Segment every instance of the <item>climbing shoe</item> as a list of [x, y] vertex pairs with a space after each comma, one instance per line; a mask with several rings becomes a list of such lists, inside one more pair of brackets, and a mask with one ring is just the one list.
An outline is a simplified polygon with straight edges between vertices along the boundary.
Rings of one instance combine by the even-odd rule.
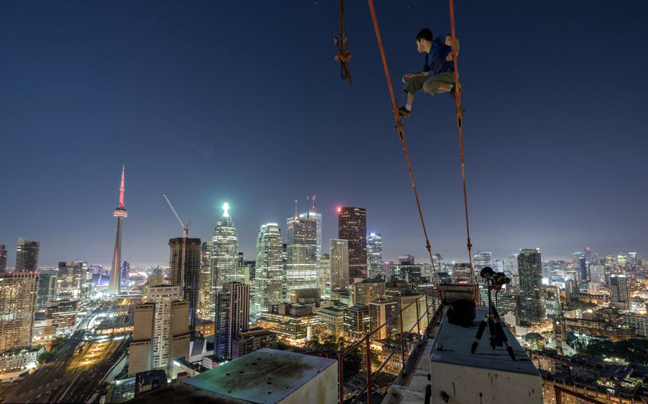
[[410, 118], [411, 116], [411, 111], [409, 110], [404, 106], [398, 109], [399, 115], [403, 117], [404, 118]]

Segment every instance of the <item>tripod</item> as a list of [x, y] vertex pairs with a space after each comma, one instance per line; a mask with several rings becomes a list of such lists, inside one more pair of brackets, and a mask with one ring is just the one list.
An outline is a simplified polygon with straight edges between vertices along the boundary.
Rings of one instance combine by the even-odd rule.
[[500, 318], [495, 306], [494, 305], [491, 298], [491, 291], [493, 287], [491, 283], [491, 279], [487, 279], [488, 295], [488, 301], [489, 303], [488, 310], [479, 326], [475, 339], [471, 347], [471, 353], [474, 354], [477, 348], [486, 326], [488, 323], [490, 338], [490, 344], [493, 349], [497, 347], [505, 346], [512, 360], [515, 360], [515, 355], [501, 324]]

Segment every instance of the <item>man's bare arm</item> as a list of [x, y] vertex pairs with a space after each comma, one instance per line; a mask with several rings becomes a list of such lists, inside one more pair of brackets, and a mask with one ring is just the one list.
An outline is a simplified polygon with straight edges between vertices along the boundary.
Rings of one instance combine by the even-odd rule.
[[403, 83], [404, 83], [409, 79], [413, 77], [420, 76], [428, 76], [429, 74], [429, 72], [418, 72], [414, 73], [409, 73], [404, 75], [402, 79]]
[[[448, 46], [452, 47], [452, 36], [448, 35], [445, 38], [444, 43], [447, 47]], [[457, 37], [456, 42], [456, 53], [458, 56], [460, 45], [459, 40]], [[450, 53], [446, 58], [447, 61], [451, 61], [452, 59], [452, 53]]]

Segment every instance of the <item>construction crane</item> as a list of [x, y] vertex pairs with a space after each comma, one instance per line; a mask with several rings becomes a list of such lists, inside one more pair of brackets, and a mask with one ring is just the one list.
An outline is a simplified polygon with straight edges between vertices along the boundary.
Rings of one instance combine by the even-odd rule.
[[183, 229], [183, 238], [187, 238], [188, 236], [189, 227], [190, 221], [185, 225], [174, 208], [172, 204], [166, 195], [167, 194], [163, 194], [163, 196], [167, 202], [178, 221]]

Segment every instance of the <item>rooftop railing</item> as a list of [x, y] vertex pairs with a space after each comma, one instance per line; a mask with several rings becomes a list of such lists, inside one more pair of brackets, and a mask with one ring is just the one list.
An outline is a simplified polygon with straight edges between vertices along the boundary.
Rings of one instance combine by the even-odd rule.
[[[427, 293], [418, 297], [402, 308], [397, 313], [369, 332], [364, 337], [353, 344], [343, 352], [338, 354], [338, 382], [339, 404], [345, 404], [344, 384], [345, 380], [344, 367], [344, 359], [364, 346], [364, 363], [365, 383], [358, 393], [349, 397], [351, 404], [358, 403], [365, 395], [367, 404], [372, 404], [373, 384], [385, 367], [396, 353], [400, 354], [401, 367], [399, 375], [405, 376], [407, 368], [407, 362], [416, 346], [426, 339], [426, 330], [431, 322], [431, 316], [438, 314], [434, 309], [436, 298], [429, 299]], [[395, 328], [390, 324], [398, 323], [398, 346], [391, 350], [388, 356], [382, 360], [376, 371], [373, 370], [371, 344], [372, 339], [376, 340], [377, 334], [386, 327]], [[416, 314], [416, 320], [409, 330], [404, 328], [404, 318], [409, 308], [413, 305], [415, 306]], [[410, 337], [415, 338], [416, 344], [410, 344], [405, 340]], [[389, 340], [393, 334], [392, 329], [388, 329]], [[420, 308], [424, 300], [424, 309]]]

